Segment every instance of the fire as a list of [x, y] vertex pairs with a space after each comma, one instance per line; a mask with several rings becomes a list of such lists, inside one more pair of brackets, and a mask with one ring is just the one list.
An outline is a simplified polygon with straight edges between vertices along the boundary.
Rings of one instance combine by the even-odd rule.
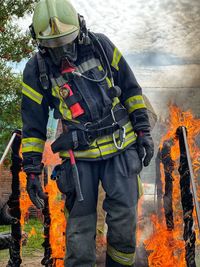
[[[54, 260], [54, 266], [57, 267], [63, 267], [64, 265], [64, 261], [63, 261], [65, 253], [65, 241], [66, 221], [64, 211], [65, 207], [64, 206], [64, 200], [61, 194], [58, 189], [55, 181], [52, 181], [49, 177], [48, 182], [47, 186], [46, 184], [45, 190], [48, 195], [49, 199], [49, 207], [51, 220], [50, 229], [50, 241], [52, 252], [52, 257]], [[47, 142], [45, 148], [45, 150], [43, 160], [45, 166], [48, 166], [48, 176], [50, 176], [50, 173], [52, 169], [55, 165], [60, 163], [60, 159], [57, 154], [55, 155], [52, 153], [49, 142]]]
[[28, 235], [29, 238], [36, 235], [37, 234], [35, 228], [33, 226], [32, 228]]
[[30, 199], [26, 190], [26, 174], [24, 172], [20, 172], [19, 176], [20, 180], [20, 205], [21, 217], [20, 222], [23, 228], [24, 225], [29, 212], [29, 208], [33, 205]]
[[[45, 146], [45, 150], [43, 156], [43, 162], [46, 167], [48, 167], [48, 183], [45, 188], [45, 192], [48, 194], [49, 200], [49, 207], [51, 220], [50, 229], [50, 242], [52, 250], [52, 257], [54, 260], [54, 267], [64, 267], [64, 261], [63, 261], [65, 253], [65, 234], [66, 224], [64, 212], [64, 201], [61, 194], [58, 189], [55, 181], [52, 181], [50, 178], [51, 170], [55, 165], [60, 163], [60, 159], [57, 154], [55, 155], [52, 154], [49, 141]], [[24, 172], [20, 172], [20, 189], [21, 191], [20, 200], [21, 220], [22, 230], [28, 216], [29, 208], [33, 205], [30, 199], [26, 190], [26, 175]], [[37, 233], [33, 227], [28, 236], [29, 238]]]
[[[62, 199], [62, 197], [55, 184], [55, 182], [50, 180], [48, 184], [45, 189], [48, 194], [49, 198], [49, 204], [51, 221], [50, 230], [50, 242], [52, 250], [52, 257], [56, 259], [63, 258], [64, 258], [65, 250], [65, 230], [66, 226], [64, 212], [64, 202]], [[56, 267], [61, 266], [60, 263], [58, 266], [56, 263]], [[62, 266], [64, 266], [64, 264], [62, 261]], [[55, 261], [58, 262], [60, 261]]]
[[[182, 208], [180, 200], [180, 177], [178, 172], [180, 153], [178, 141], [174, 138], [176, 131], [179, 126], [184, 126], [187, 128], [188, 136], [188, 140], [191, 157], [193, 162], [193, 167], [194, 173], [196, 180], [200, 167], [200, 160], [199, 156], [200, 150], [196, 142], [196, 138], [200, 135], [200, 119], [194, 118], [191, 111], [181, 111], [181, 109], [175, 106], [170, 106], [170, 112], [168, 129], [167, 133], [163, 137], [161, 141], [161, 147], [165, 140], [172, 140], [171, 157], [175, 162], [175, 168], [173, 172], [173, 193], [172, 191], [173, 199], [173, 204], [174, 222], [175, 226], [172, 231], [167, 231], [165, 221], [164, 210], [162, 210], [162, 216], [158, 218], [156, 215], [152, 215], [153, 232], [151, 236], [145, 242], [145, 248], [150, 252], [148, 259], [149, 263], [149, 267], [186, 267], [185, 254], [185, 243], [183, 240], [183, 219]], [[164, 183], [165, 179], [163, 166], [161, 163], [161, 172], [163, 192], [164, 192]], [[200, 189], [197, 182], [197, 191], [200, 195]], [[195, 219], [195, 211], [193, 215]]]

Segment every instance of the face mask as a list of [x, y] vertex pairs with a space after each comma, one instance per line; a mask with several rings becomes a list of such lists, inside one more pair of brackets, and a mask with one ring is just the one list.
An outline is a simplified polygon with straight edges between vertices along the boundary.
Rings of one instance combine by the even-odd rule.
[[75, 42], [67, 44], [66, 44], [62, 46], [53, 48], [48, 48], [48, 51], [52, 60], [55, 65], [60, 66], [63, 60], [66, 59], [70, 62], [75, 62], [77, 59], [77, 46]]

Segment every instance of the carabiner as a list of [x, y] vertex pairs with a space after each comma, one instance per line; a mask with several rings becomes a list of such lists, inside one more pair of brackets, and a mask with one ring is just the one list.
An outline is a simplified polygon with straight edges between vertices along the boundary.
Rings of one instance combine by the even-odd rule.
[[113, 133], [113, 140], [115, 147], [119, 150], [123, 149], [124, 144], [126, 135], [126, 131], [125, 127], [121, 127], [119, 130], [119, 135], [120, 145], [118, 145], [116, 140], [115, 133]]

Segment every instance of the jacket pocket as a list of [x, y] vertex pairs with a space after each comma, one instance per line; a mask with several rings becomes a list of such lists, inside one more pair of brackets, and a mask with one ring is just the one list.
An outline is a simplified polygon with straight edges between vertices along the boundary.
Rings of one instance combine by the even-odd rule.
[[133, 146], [132, 146], [125, 151], [124, 155], [124, 159], [126, 167], [126, 173], [128, 177], [130, 177], [134, 174], [139, 174], [141, 172], [142, 168], [142, 162], [139, 157], [136, 148]]
[[72, 176], [70, 160], [66, 160], [66, 161], [57, 167], [57, 171], [56, 180], [58, 188], [62, 194], [67, 194], [74, 191], [75, 186], [74, 185], [73, 177]]

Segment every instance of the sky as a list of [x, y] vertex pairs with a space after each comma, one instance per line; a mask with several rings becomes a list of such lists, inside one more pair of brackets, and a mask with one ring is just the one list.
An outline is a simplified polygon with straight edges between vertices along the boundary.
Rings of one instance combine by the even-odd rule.
[[[116, 0], [103, 0], [99, 1], [93, 0], [70, 0], [78, 12], [84, 16], [87, 22], [88, 28], [96, 32], [101, 32], [106, 34], [123, 53], [128, 54], [132, 54], [148, 52], [159, 52], [170, 54], [182, 58], [186, 58], [189, 60], [200, 60], [200, 32], [200, 0]], [[20, 20], [20, 25], [26, 30], [31, 22], [31, 16], [30, 16], [24, 20]]]

